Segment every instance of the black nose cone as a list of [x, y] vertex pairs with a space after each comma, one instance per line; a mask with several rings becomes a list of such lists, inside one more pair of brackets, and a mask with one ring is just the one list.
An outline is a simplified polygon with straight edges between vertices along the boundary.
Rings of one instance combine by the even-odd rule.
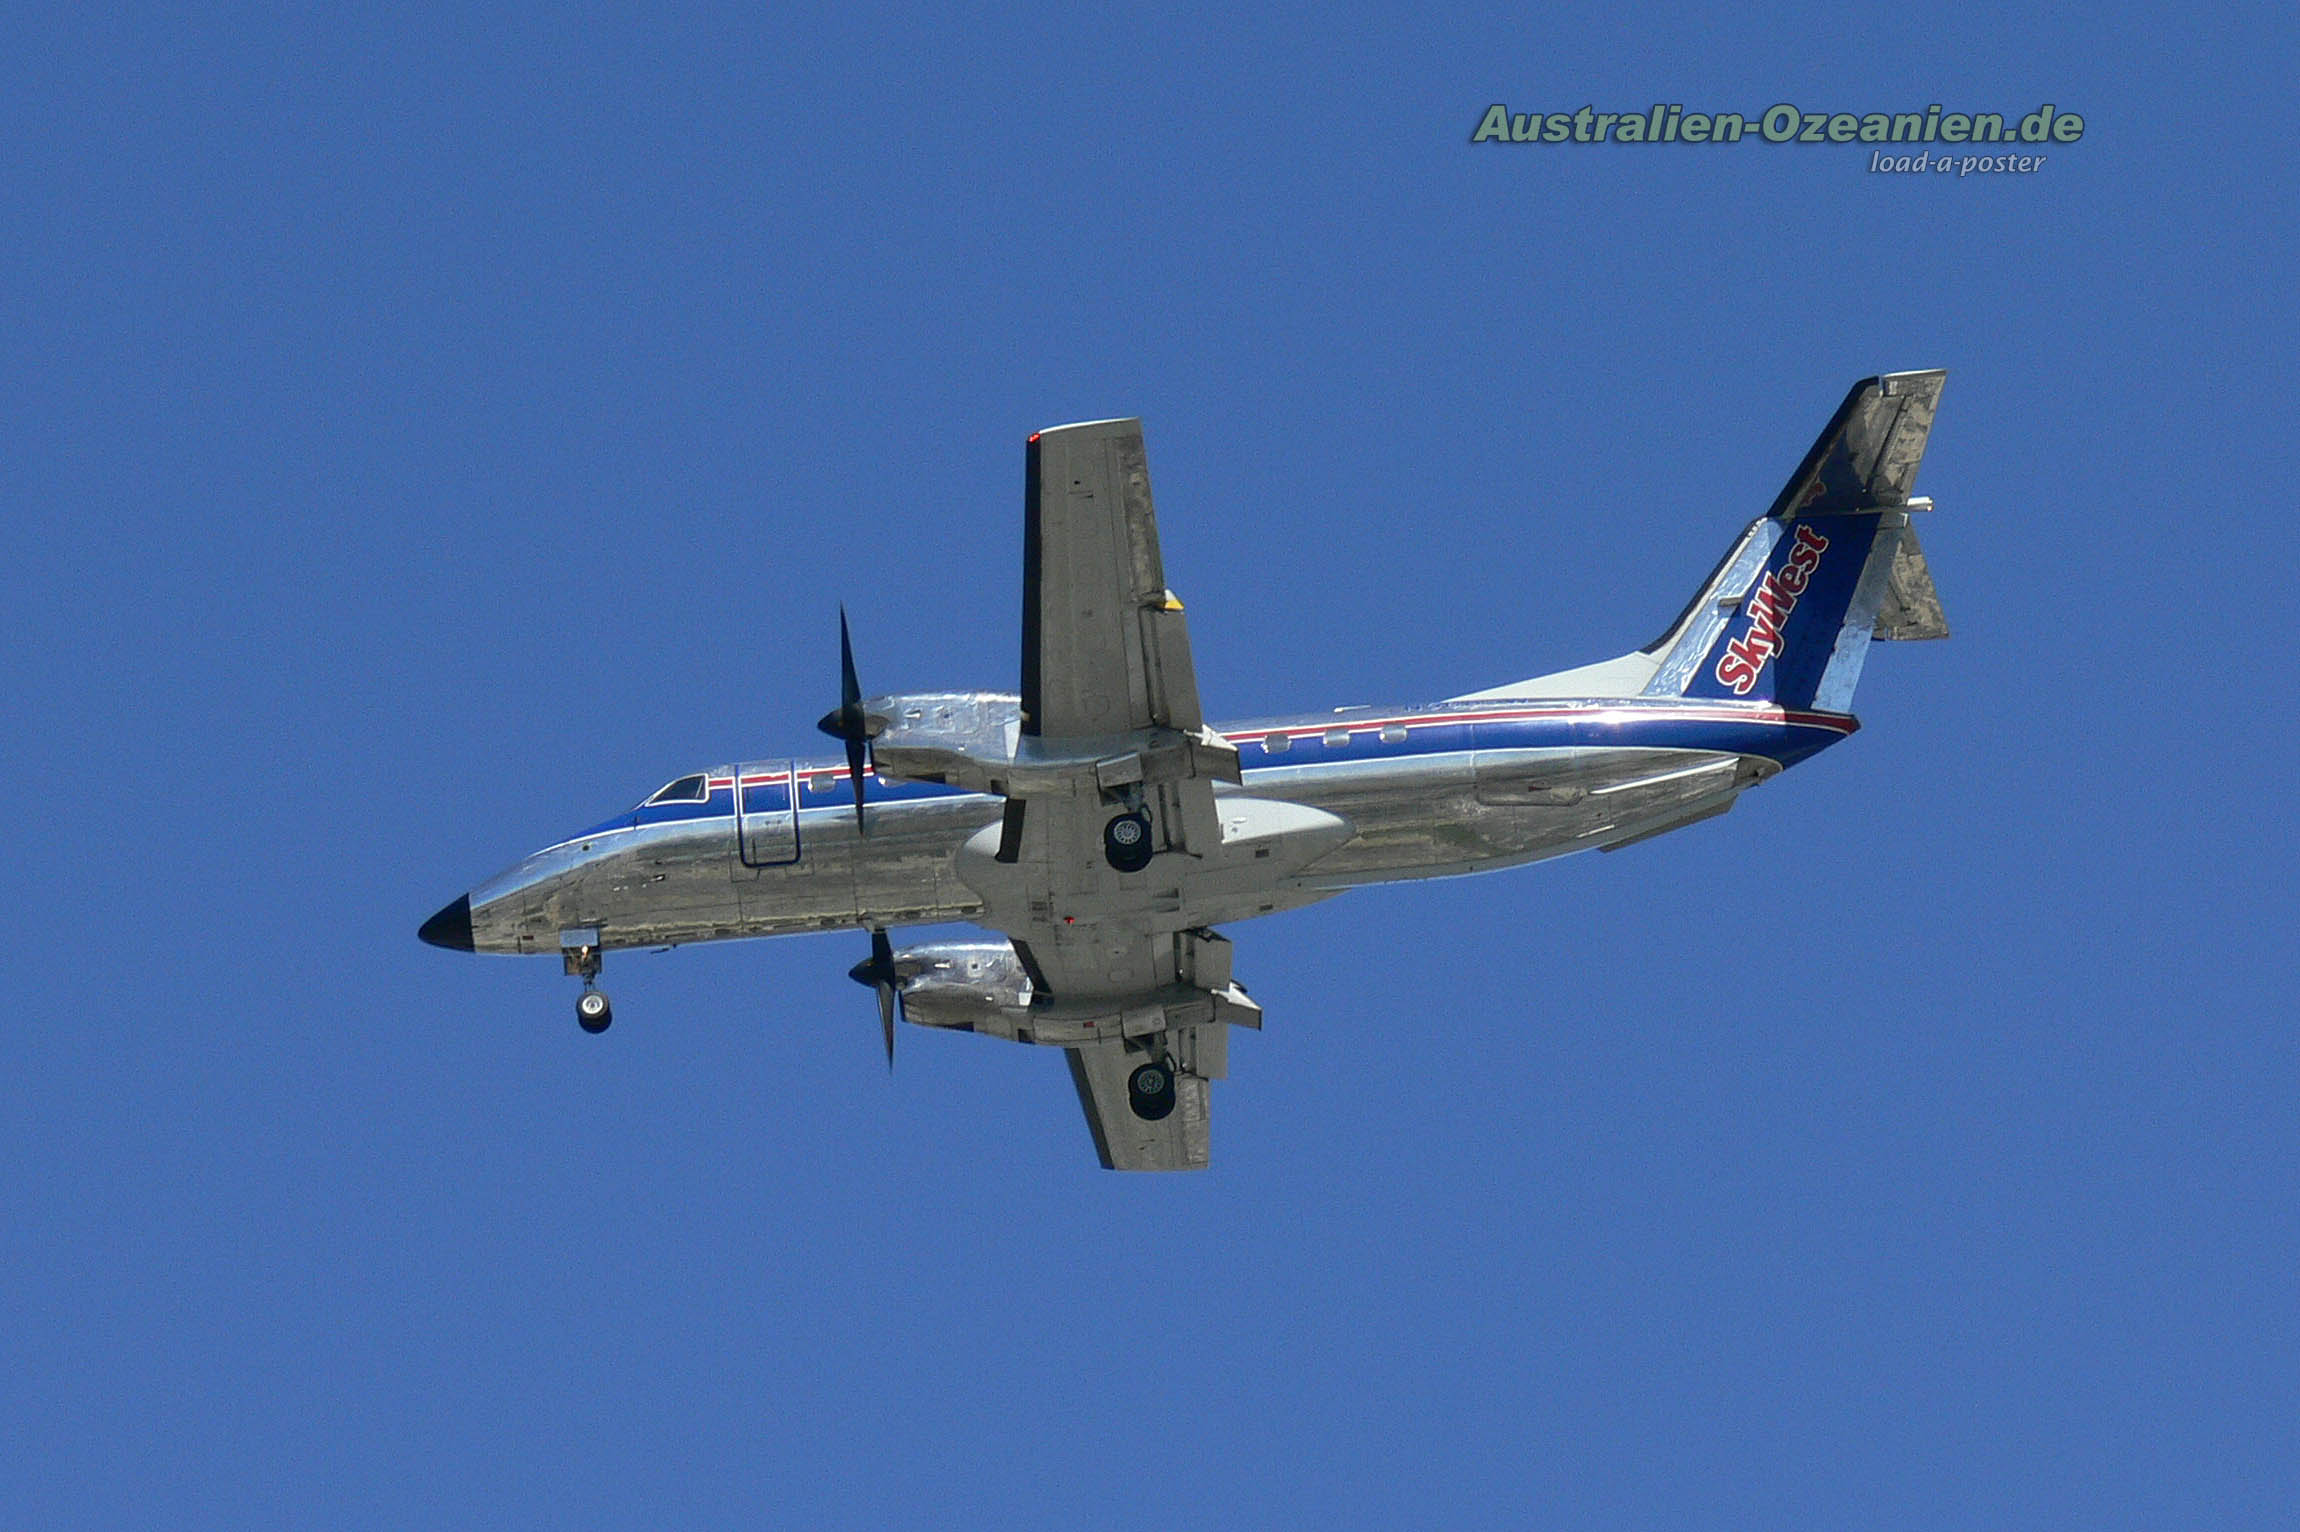
[[422, 941], [443, 948], [468, 952], [474, 950], [470, 900], [468, 895], [459, 898], [423, 923], [417, 934]]

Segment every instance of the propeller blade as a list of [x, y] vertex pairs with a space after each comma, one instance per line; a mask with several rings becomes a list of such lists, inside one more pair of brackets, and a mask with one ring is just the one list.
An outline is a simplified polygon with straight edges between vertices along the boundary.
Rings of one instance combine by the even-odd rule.
[[848, 620], [842, 604], [839, 609], [841, 644], [841, 703], [837, 709], [825, 715], [817, 724], [822, 733], [845, 741], [847, 762], [856, 805], [858, 833], [867, 835], [864, 806], [867, 762], [868, 718], [861, 705], [862, 693], [853, 657]]
[[862, 695], [853, 656], [847, 616], [841, 603], [839, 609], [841, 640], [842, 686], [841, 696], [842, 713], [857, 710]]
[[850, 968], [850, 978], [875, 990], [877, 995], [884, 1042], [890, 1070], [893, 1064], [894, 1040], [894, 1023], [901, 1006], [899, 975], [894, 965], [891, 941], [884, 928], [871, 931], [871, 956]]

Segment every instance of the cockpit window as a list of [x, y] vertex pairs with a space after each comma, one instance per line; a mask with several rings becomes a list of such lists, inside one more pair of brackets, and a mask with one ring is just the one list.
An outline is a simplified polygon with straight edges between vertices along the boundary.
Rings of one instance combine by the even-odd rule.
[[661, 789], [645, 802], [650, 805], [671, 803], [703, 802], [708, 800], [708, 788], [707, 777], [701, 773], [677, 779]]

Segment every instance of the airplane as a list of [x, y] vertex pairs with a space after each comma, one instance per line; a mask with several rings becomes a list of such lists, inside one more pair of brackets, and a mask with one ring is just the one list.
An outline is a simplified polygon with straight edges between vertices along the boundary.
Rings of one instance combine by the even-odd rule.
[[[683, 773], [624, 812], [532, 854], [425, 920], [421, 940], [468, 953], [552, 954], [582, 983], [577, 1019], [593, 1034], [610, 1026], [611, 1002], [596, 984], [607, 950], [856, 928], [870, 940], [851, 977], [875, 991], [889, 1068], [897, 1020], [1063, 1049], [1101, 1166], [1118, 1170], [1201, 1169], [1209, 1163], [1209, 1083], [1226, 1077], [1230, 1031], [1263, 1025], [1216, 927], [1309, 904], [1361, 885], [1487, 871], [1592, 848], [1613, 851], [1727, 812], [1742, 793], [1856, 731], [1850, 705], [1871, 641], [1945, 638], [1948, 628], [1910, 517], [1932, 504], [1910, 494], [1945, 379], [1941, 370], [1882, 375], [1857, 382], [1769, 509], [1749, 525], [1659, 638], [1617, 658], [1411, 707], [1357, 707], [1211, 726], [1202, 717], [1184, 611], [1162, 568], [1140, 421], [1124, 418], [1047, 428], [1026, 439], [1020, 690], [864, 696], [841, 607], [841, 701], [818, 726], [845, 746], [843, 759], [775, 757]], [[996, 939], [895, 947], [892, 927], [959, 922], [981, 926]]]

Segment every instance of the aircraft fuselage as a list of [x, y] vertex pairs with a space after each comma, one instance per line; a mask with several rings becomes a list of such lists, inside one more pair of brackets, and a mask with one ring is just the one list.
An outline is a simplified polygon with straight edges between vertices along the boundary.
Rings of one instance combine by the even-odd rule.
[[[1228, 725], [1219, 731], [1239, 751], [1244, 784], [1218, 786], [1217, 802], [1243, 796], [1310, 806], [1347, 822], [1348, 839], [1306, 865], [1273, 876], [1225, 919], [1299, 906], [1361, 884], [1466, 874], [1634, 840], [1725, 810], [1739, 791], [1839, 740], [1859, 726], [1849, 714], [1787, 711], [1771, 704], [1658, 697], [1588, 701], [1458, 702], [1402, 711], [1365, 708]], [[470, 948], [493, 953], [559, 953], [581, 931], [600, 949], [974, 920], [984, 901], [958, 877], [959, 847], [1000, 820], [1002, 799], [935, 783], [867, 778], [867, 834], [858, 834], [851, 780], [844, 760], [774, 758], [705, 772], [688, 801], [646, 803], [532, 855], [469, 893]], [[1167, 855], [1130, 877], [1156, 887]]]

